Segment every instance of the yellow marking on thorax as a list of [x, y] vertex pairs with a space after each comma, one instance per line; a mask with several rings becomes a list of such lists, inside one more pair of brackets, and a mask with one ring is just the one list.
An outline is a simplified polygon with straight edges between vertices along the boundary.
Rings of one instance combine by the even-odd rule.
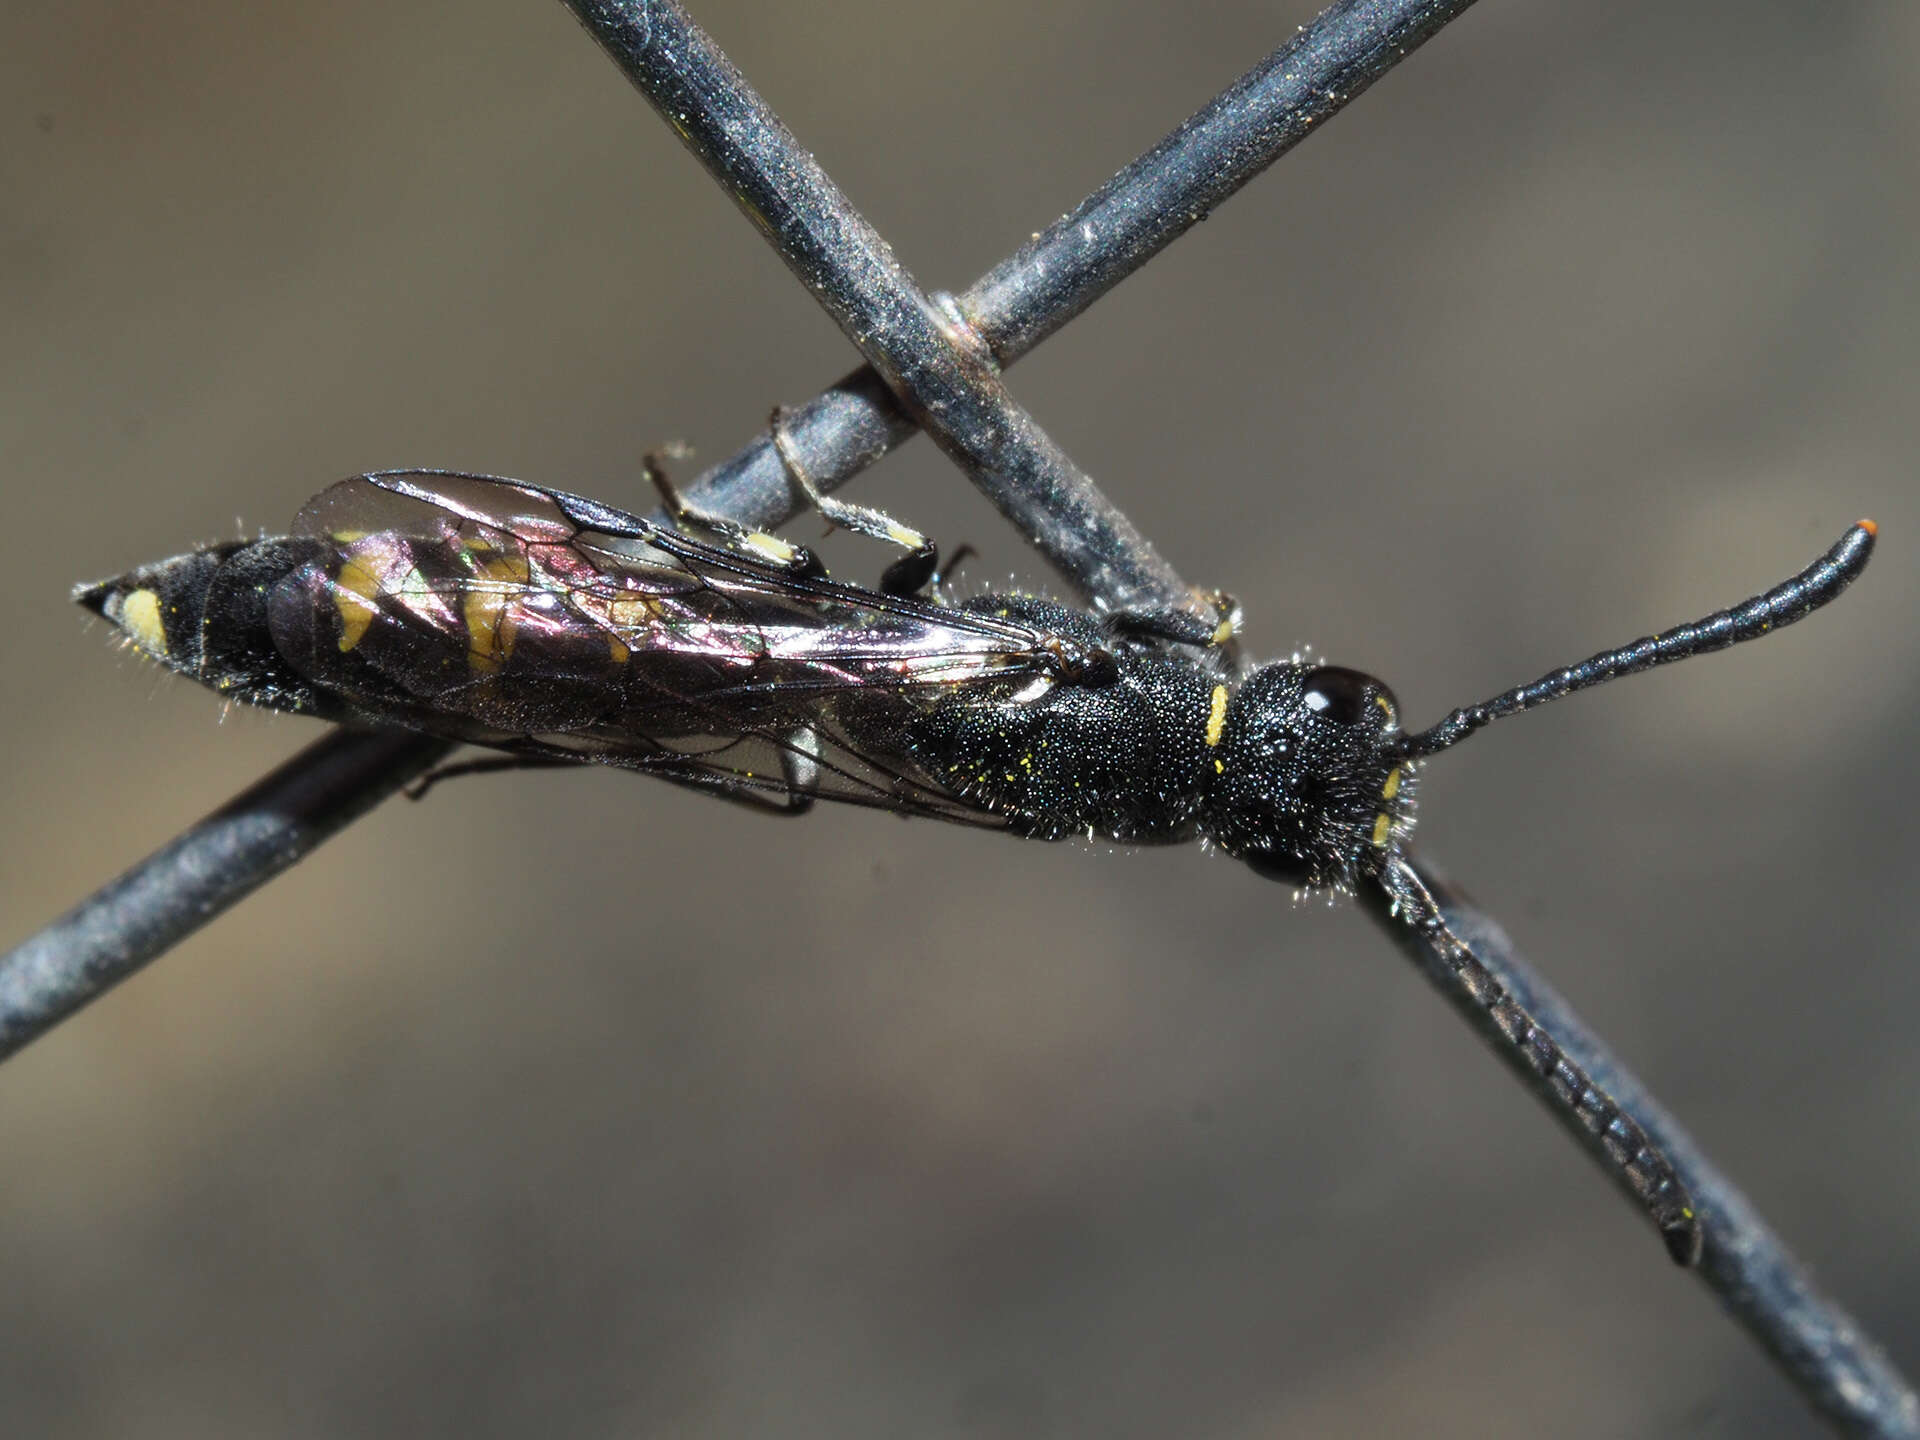
[[1229, 697], [1228, 688], [1224, 685], [1216, 685], [1211, 693], [1210, 708], [1205, 733], [1205, 743], [1210, 748], [1217, 747], [1222, 737]]
[[1391, 721], [1395, 719], [1395, 711], [1391, 702], [1383, 695], [1376, 694], [1374, 698], [1376, 704], [1382, 711], [1387, 720]]
[[379, 576], [356, 556], [350, 553], [343, 559], [332, 588], [333, 599], [341, 620], [342, 630], [338, 645], [342, 652], [351, 651], [363, 638], [377, 612], [376, 600], [379, 593]]
[[120, 601], [118, 622], [125, 633], [142, 649], [155, 658], [164, 659], [169, 652], [157, 592], [143, 588], [128, 592]]

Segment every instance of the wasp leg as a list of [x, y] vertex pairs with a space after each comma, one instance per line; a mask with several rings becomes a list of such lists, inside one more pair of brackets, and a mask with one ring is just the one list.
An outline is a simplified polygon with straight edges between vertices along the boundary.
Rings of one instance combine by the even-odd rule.
[[405, 788], [404, 793], [410, 801], [421, 801], [429, 791], [445, 780], [471, 775], [526, 769], [550, 769], [573, 768], [588, 762], [536, 755], [513, 755], [509, 754], [464, 761], [436, 767]]
[[780, 817], [797, 816], [811, 809], [815, 798], [811, 795], [778, 788], [769, 789], [743, 779], [701, 771], [682, 771], [662, 768], [631, 767], [638, 773], [650, 775], [715, 798], [740, 805], [755, 812]]
[[643, 473], [661, 497], [663, 505], [679, 526], [702, 530], [727, 542], [731, 546], [786, 569], [799, 578], [816, 579], [826, 576], [825, 566], [809, 549], [703, 509], [686, 500], [667, 472], [666, 461], [686, 458], [691, 452], [683, 445], [676, 444], [648, 452], [642, 457]]
[[969, 542], [962, 542], [944, 564], [940, 566], [927, 582], [927, 592], [938, 604], [949, 605], [953, 603], [946, 588], [960, 571], [965, 561], [978, 555], [976, 548]]
[[[782, 816], [803, 814], [813, 807], [819, 771], [817, 736], [811, 729], [799, 729], [784, 737], [781, 750], [781, 774], [777, 782], [702, 768], [677, 755], [663, 754], [650, 757], [654, 763], [623, 763], [618, 768], [651, 776], [762, 812]], [[545, 752], [498, 754], [436, 767], [404, 790], [410, 800], [418, 801], [441, 782], [463, 776], [535, 769], [569, 769], [608, 763], [603, 758], [589, 755], [576, 759]]]
[[1204, 648], [1226, 647], [1233, 642], [1241, 624], [1241, 609], [1237, 602], [1219, 590], [1198, 595], [1212, 613], [1211, 617], [1186, 609], [1116, 611], [1106, 617], [1105, 622], [1110, 632], [1120, 637], [1164, 640]]
[[909, 553], [885, 569], [878, 588], [885, 594], [904, 597], [918, 594], [939, 578], [938, 548], [927, 536], [902, 524], [879, 510], [835, 499], [821, 490], [806, 469], [785, 426], [785, 407], [775, 407], [769, 421], [771, 438], [795, 486], [829, 524], [898, 546]]
[[789, 733], [780, 752], [782, 773], [787, 789], [788, 814], [800, 814], [811, 808], [818, 790], [820, 769], [819, 758], [820, 739], [817, 730], [803, 726]]
[[815, 802], [815, 783], [818, 773], [817, 738], [810, 729], [792, 732], [784, 742], [781, 753], [780, 785], [727, 772], [702, 769], [697, 766], [680, 768], [668, 763], [632, 767], [639, 771], [761, 813], [784, 817], [805, 814]]

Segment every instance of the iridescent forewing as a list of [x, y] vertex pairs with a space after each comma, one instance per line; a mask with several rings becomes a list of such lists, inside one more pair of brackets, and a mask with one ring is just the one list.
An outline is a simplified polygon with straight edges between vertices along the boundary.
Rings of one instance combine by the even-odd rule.
[[591, 501], [495, 477], [416, 471], [360, 476], [330, 487], [300, 512], [295, 533], [325, 538], [331, 558], [301, 568], [278, 587], [269, 607], [276, 643], [297, 667], [374, 718], [517, 752], [616, 764], [737, 791], [804, 787], [811, 794], [989, 824], [994, 818], [916, 777], [909, 761], [884, 745], [905, 717], [964, 686], [1002, 695], [1054, 667], [1048, 637], [1030, 626], [798, 575], [746, 552], [713, 545]]

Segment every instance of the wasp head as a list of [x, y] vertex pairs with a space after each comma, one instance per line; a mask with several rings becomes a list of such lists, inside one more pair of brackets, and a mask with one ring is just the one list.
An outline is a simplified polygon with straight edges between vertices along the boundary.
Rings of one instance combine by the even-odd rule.
[[1228, 708], [1207, 800], [1207, 830], [1214, 842], [1264, 875], [1306, 888], [1350, 888], [1357, 875], [1375, 866], [1412, 824], [1411, 767], [1391, 750], [1399, 731], [1397, 703], [1385, 685], [1370, 676], [1344, 668], [1281, 663], [1263, 667], [1245, 680]]

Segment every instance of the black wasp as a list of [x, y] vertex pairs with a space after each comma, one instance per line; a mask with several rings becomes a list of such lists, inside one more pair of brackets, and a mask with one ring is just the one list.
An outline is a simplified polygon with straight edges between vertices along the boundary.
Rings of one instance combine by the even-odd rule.
[[834, 521], [892, 539], [909, 550], [876, 591], [831, 580], [806, 549], [690, 511], [655, 472], [681, 523], [669, 526], [561, 492], [504, 479], [430, 470], [365, 474], [333, 485], [303, 508], [289, 536], [214, 544], [76, 592], [149, 656], [235, 700], [336, 721], [395, 725], [508, 753], [459, 770], [603, 762], [776, 811], [800, 812], [818, 796], [1050, 839], [1079, 834], [1137, 843], [1207, 840], [1265, 875], [1311, 891], [1379, 882], [1408, 921], [1428, 934], [1507, 1039], [1597, 1136], [1684, 1264], [1698, 1259], [1701, 1232], [1684, 1187], [1642, 1129], [1576, 1067], [1448, 930], [1437, 905], [1405, 859], [1417, 762], [1497, 719], [1612, 679], [1761, 636], [1833, 600], [1866, 566], [1876, 527], [1862, 520], [1804, 572], [1743, 604], [1556, 671], [1409, 735], [1387, 686], [1357, 671], [1290, 660], [1239, 672], [1229, 642], [1236, 618], [1224, 601], [1217, 626], [1180, 614], [1093, 614], [1028, 594], [988, 593], [949, 603], [934, 576], [933, 548], [877, 513], [810, 494]]

